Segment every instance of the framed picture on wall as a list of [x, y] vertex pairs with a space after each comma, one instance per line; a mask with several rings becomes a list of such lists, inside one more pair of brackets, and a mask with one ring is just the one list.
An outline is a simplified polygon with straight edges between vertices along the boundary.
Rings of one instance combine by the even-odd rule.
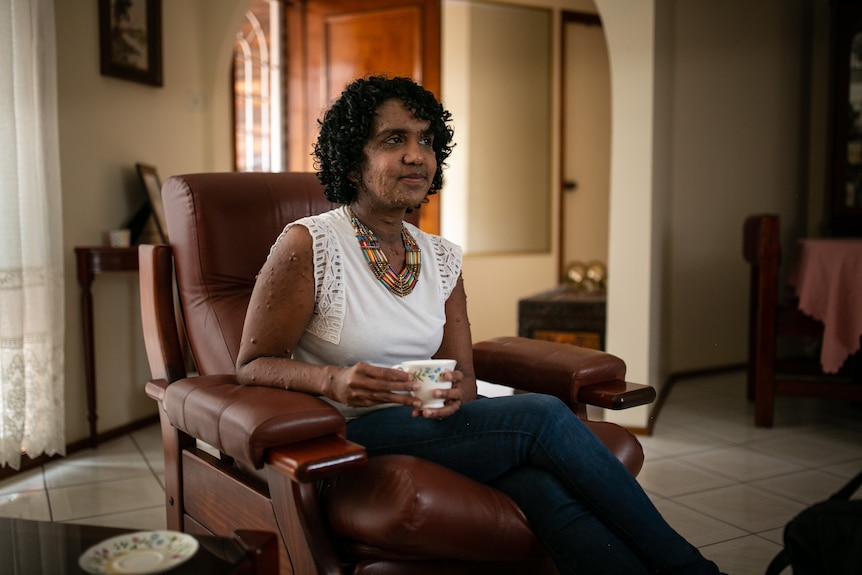
[[155, 221], [155, 225], [162, 242], [168, 243], [167, 229], [164, 206], [161, 195], [161, 180], [155, 167], [147, 164], [137, 163], [136, 168], [138, 174], [141, 182], [147, 193], [152, 215]]
[[162, 86], [162, 39], [161, 0], [99, 0], [100, 71], [102, 75], [119, 78], [156, 86]]

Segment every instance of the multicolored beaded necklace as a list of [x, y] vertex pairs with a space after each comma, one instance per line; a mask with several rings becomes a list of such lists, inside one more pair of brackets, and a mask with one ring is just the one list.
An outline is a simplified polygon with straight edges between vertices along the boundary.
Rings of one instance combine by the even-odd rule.
[[348, 207], [348, 211], [357, 238], [365, 258], [375, 277], [395, 295], [399, 297], [403, 297], [411, 293], [418, 281], [421, 270], [421, 251], [416, 242], [403, 223], [401, 227], [401, 234], [405, 252], [405, 267], [397, 274], [380, 248], [378, 240], [373, 232], [359, 220]]

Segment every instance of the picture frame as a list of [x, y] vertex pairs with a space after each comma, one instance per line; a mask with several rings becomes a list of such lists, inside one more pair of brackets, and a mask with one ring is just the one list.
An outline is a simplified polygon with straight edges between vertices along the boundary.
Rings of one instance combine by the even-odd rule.
[[99, 0], [100, 71], [102, 75], [119, 78], [159, 87], [163, 85], [162, 62], [162, 33], [161, 0]]
[[160, 238], [163, 243], [168, 243], [167, 227], [164, 206], [161, 195], [162, 184], [157, 170], [154, 166], [143, 163], [136, 163], [136, 170], [143, 186], [146, 191], [149, 204], [155, 223]]

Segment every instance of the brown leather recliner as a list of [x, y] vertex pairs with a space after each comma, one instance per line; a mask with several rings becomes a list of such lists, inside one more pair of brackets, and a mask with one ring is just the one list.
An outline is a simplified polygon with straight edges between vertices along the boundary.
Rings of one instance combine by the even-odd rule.
[[[278, 389], [238, 385], [233, 374], [244, 318], [255, 278], [278, 234], [289, 221], [332, 208], [313, 173], [222, 173], [175, 176], [164, 182], [163, 195], [170, 245], [140, 246], [141, 303], [146, 346], [152, 377], [145, 390], [158, 402], [164, 447], [168, 528], [192, 533], [228, 536], [238, 528], [270, 531], [280, 535], [280, 573], [310, 574], [557, 573], [519, 508], [505, 494], [430, 462], [407, 456], [367, 457], [363, 447], [345, 440], [345, 421], [335, 409], [312, 395]], [[656, 395], [651, 387], [625, 382], [625, 363], [610, 354], [557, 343], [508, 337], [475, 344], [475, 369], [479, 379], [561, 397], [584, 419], [586, 403], [619, 409], [651, 402]], [[589, 426], [635, 475], [641, 468], [644, 456], [638, 440], [623, 428], [608, 422], [589, 422]], [[198, 373], [187, 373], [186, 349], [190, 350]], [[219, 458], [198, 447], [197, 439], [218, 450]], [[175, 314], [174, 270], [182, 314]]]

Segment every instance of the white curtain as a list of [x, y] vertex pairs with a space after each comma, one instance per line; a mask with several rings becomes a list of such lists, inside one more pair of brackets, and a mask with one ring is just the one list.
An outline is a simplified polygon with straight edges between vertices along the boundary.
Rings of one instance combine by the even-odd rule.
[[56, 79], [56, 59], [53, 0], [0, 0], [0, 465], [19, 469], [22, 450], [32, 457], [42, 454], [63, 454], [65, 449], [63, 336], [64, 330], [62, 231]]

